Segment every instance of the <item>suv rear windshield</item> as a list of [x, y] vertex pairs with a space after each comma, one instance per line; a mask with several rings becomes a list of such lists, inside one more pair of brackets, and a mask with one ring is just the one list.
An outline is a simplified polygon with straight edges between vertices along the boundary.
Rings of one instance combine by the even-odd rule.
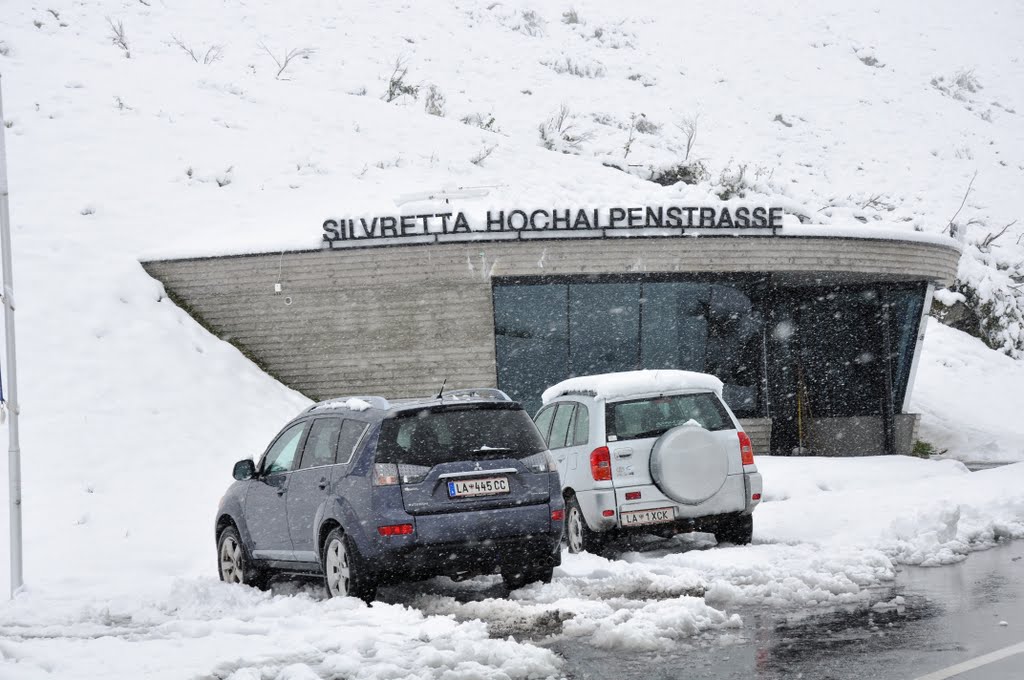
[[712, 393], [698, 393], [694, 394], [664, 396], [607, 404], [606, 409], [607, 437], [611, 441], [656, 437], [668, 430], [693, 420], [706, 430], [713, 431], [729, 429], [734, 427], [724, 407], [716, 395]]
[[430, 467], [447, 462], [509, 458], [522, 458], [544, 451], [547, 447], [527, 413], [521, 408], [474, 407], [435, 407], [418, 411], [402, 412], [382, 422], [376, 457], [376, 462], [426, 466]]

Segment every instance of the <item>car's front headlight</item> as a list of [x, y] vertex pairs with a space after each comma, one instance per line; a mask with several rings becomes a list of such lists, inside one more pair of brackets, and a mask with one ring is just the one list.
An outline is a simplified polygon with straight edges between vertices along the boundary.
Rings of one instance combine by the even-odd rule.
[[557, 471], [557, 462], [549, 451], [543, 451], [543, 452], [529, 456], [520, 460], [531, 472], [553, 472]]

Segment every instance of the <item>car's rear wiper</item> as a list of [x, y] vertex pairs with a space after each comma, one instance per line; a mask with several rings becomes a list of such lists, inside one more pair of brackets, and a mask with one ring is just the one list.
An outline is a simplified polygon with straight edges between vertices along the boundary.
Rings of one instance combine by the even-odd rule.
[[639, 433], [629, 436], [630, 439], [637, 439], [650, 437], [659, 436], [671, 428], [659, 428]]

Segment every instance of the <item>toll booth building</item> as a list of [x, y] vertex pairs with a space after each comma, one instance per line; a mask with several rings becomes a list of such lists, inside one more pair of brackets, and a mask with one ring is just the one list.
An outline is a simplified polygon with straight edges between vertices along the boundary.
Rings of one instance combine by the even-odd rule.
[[544, 388], [571, 376], [637, 369], [683, 369], [711, 373], [724, 381], [724, 396], [761, 452], [848, 455], [910, 452], [918, 419], [908, 408], [933, 288], [953, 282], [960, 250], [954, 241], [901, 229], [800, 227], [742, 232], [595, 228], [561, 232], [527, 230], [357, 239], [335, 229], [317, 250], [144, 262], [145, 270], [162, 282], [173, 299], [218, 336], [234, 344], [270, 374], [314, 400], [339, 395], [409, 396], [436, 393], [445, 379], [449, 388], [496, 385], [535, 413]]

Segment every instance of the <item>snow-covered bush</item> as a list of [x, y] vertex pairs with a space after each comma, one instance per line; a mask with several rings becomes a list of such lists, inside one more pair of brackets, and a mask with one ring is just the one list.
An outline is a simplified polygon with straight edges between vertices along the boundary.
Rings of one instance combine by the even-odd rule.
[[563, 56], [562, 58], [553, 60], [544, 61], [540, 62], [558, 74], [567, 74], [582, 78], [600, 78], [606, 76], [606, 68], [598, 61], [580, 57]]
[[382, 98], [386, 102], [392, 102], [405, 97], [418, 98], [419, 87], [406, 82], [408, 74], [408, 67], [406, 63], [402, 58], [398, 58], [395, 62], [391, 74], [388, 78], [386, 90]]
[[442, 117], [445, 115], [445, 110], [446, 98], [442, 91], [434, 84], [431, 84], [426, 87], [426, 93], [424, 97], [424, 109], [427, 114]]
[[461, 120], [462, 123], [476, 127], [489, 132], [500, 132], [500, 128], [497, 126], [494, 114], [483, 114], [475, 112], [463, 117]]
[[592, 138], [590, 133], [578, 131], [577, 122], [577, 116], [571, 110], [564, 104], [546, 120], [540, 124], [538, 128], [542, 144], [547, 149], [564, 153], [578, 154], [583, 143]]

